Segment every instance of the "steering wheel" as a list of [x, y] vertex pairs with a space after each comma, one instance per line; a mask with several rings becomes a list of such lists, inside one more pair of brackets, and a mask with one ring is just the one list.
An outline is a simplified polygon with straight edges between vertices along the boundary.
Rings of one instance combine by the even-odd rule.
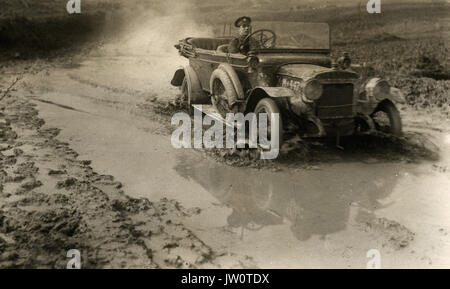
[[274, 31], [266, 29], [261, 29], [252, 33], [245, 38], [244, 42], [248, 41], [251, 37], [255, 42], [258, 42], [259, 48], [271, 48], [275, 47], [277, 37]]

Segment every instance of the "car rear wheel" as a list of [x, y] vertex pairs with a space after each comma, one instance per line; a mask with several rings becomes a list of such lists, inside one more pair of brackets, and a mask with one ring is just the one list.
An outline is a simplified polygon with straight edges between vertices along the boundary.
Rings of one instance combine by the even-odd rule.
[[[263, 113], [267, 113], [267, 140], [270, 142], [272, 138], [272, 128], [274, 125], [275, 132], [274, 130], [276, 136], [278, 133], [279, 143], [279, 148], [281, 148], [284, 133], [282, 120], [279, 108], [275, 101], [270, 98], [263, 98], [257, 104], [255, 109], [255, 113], [258, 119], [258, 135], [259, 133], [259, 114]], [[279, 120], [278, 125], [272, 123], [271, 115], [275, 113], [279, 114]]]
[[181, 92], [182, 102], [186, 108], [189, 114], [192, 115], [194, 114], [194, 110], [192, 106], [191, 101], [192, 98], [190, 94], [189, 83], [188, 79], [185, 76], [182, 83], [182, 84], [180, 88]]
[[382, 132], [396, 136], [402, 136], [402, 124], [400, 114], [399, 112], [393, 103], [389, 101], [382, 101], [371, 115], [372, 118], [375, 124], [376, 129]]

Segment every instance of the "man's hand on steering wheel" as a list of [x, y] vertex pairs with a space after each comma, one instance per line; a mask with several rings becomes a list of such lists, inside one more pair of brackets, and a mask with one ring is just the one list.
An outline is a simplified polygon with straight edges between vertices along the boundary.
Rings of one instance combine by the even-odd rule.
[[251, 39], [258, 43], [259, 47], [257, 48], [271, 48], [275, 47], [276, 41], [276, 35], [274, 31], [266, 29], [260, 29], [250, 34], [245, 38], [244, 42], [248, 41]]

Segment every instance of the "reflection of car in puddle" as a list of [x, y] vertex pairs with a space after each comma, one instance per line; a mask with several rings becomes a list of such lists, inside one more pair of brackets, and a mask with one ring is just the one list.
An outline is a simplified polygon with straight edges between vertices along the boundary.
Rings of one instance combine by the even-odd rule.
[[[381, 164], [366, 165], [358, 163], [330, 166], [318, 171], [282, 172], [259, 171], [252, 169], [230, 167], [213, 162], [196, 155], [178, 154], [175, 170], [182, 176], [197, 182], [221, 202], [232, 209], [232, 213], [227, 217], [228, 226], [235, 228], [242, 228], [242, 235], [245, 230], [259, 230], [267, 226], [288, 223], [293, 234], [298, 240], [307, 240], [313, 235], [322, 236], [344, 230], [349, 223], [362, 223], [371, 221], [375, 217], [373, 211], [384, 206], [377, 200], [385, 198], [392, 192], [399, 177], [400, 165], [392, 164], [388, 166]], [[351, 208], [355, 208], [356, 214], [350, 213]]]
[[273, 190], [270, 190], [261, 195], [262, 199], [255, 199], [253, 194], [248, 195], [244, 193], [242, 194], [237, 192], [246, 192], [236, 188], [232, 185], [230, 185], [229, 189], [223, 196], [221, 200], [228, 206], [232, 208], [232, 212], [227, 219], [228, 225], [234, 228], [242, 228], [242, 232], [241, 239], [245, 229], [252, 231], [259, 230], [268, 225], [278, 225], [283, 223], [283, 217], [276, 212], [270, 209], [270, 202], [272, 198]]

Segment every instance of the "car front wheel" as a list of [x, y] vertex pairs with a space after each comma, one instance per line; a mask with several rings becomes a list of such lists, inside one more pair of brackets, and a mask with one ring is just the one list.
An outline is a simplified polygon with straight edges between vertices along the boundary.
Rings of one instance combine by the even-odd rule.
[[[259, 114], [263, 113], [267, 113], [267, 140], [270, 142], [272, 139], [272, 137], [276, 137], [278, 134], [279, 142], [279, 148], [281, 148], [284, 133], [282, 120], [279, 108], [275, 101], [270, 98], [262, 98], [258, 103], [255, 109], [255, 113], [259, 120]], [[279, 118], [278, 125], [276, 123], [272, 123], [272, 114], [278, 114]], [[272, 136], [272, 129], [274, 129], [274, 133]], [[259, 134], [259, 124], [258, 126], [258, 136]]]
[[387, 100], [385, 100], [379, 104], [371, 116], [374, 121], [376, 129], [382, 132], [396, 136], [402, 136], [402, 124], [400, 114], [399, 112], [393, 103]]

